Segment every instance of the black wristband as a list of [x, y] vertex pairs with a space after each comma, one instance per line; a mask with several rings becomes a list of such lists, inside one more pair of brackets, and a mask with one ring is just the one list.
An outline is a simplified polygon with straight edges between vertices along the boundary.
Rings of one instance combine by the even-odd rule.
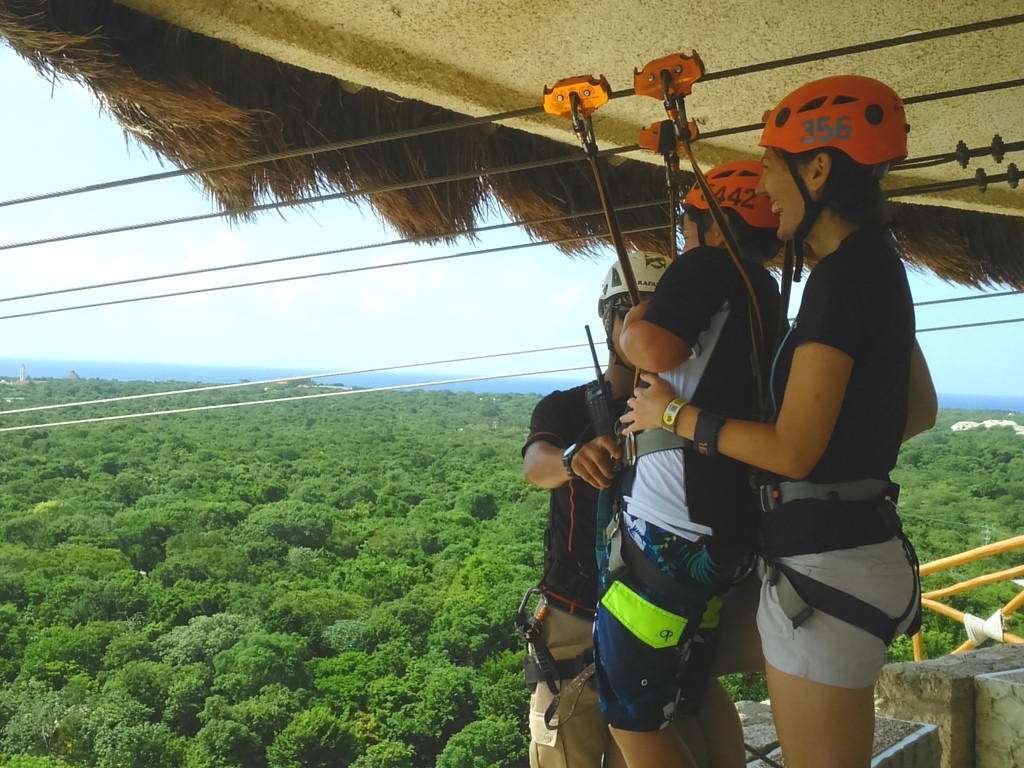
[[713, 457], [718, 455], [717, 441], [719, 434], [727, 419], [723, 416], [702, 409], [698, 415], [694, 431], [693, 445], [699, 454]]

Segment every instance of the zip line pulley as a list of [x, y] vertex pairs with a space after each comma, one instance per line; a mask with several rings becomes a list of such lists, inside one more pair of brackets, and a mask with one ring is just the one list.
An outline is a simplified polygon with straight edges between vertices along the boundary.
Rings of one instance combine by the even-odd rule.
[[670, 260], [674, 260], [679, 253], [678, 242], [678, 225], [679, 193], [677, 179], [679, 171], [679, 154], [683, 146], [678, 140], [671, 120], [664, 120], [659, 123], [640, 129], [638, 145], [656, 154], [661, 154], [665, 162], [666, 182], [669, 210]]
[[[696, 123], [687, 119], [684, 99], [692, 93], [692, 87], [705, 73], [703, 62], [695, 50], [689, 55], [676, 53], [651, 61], [642, 68], [634, 71], [634, 91], [637, 95], [660, 99], [668, 118], [658, 126], [659, 150], [671, 149], [676, 152], [682, 150], [692, 166], [696, 181], [708, 204], [709, 212], [722, 234], [726, 248], [746, 287], [750, 311], [748, 315], [751, 344], [751, 368], [757, 384], [759, 410], [763, 413], [767, 407], [767, 394], [764, 379], [765, 373], [763, 363], [767, 349], [764, 332], [764, 323], [755, 291], [742, 265], [740, 247], [717, 198], [693, 155], [691, 143], [698, 135]], [[670, 125], [674, 131], [675, 147], [664, 135]]]
[[574, 132], [580, 140], [590, 163], [607, 226], [615, 249], [631, 304], [636, 305], [640, 300], [638, 287], [625, 247], [620, 227], [613, 207], [609, 202], [606, 185], [597, 158], [598, 149], [592, 123], [592, 114], [609, 99], [611, 90], [604, 76], [597, 78], [590, 76], [579, 76], [560, 80], [549, 88], [545, 86], [543, 104], [545, 112], [571, 119]]

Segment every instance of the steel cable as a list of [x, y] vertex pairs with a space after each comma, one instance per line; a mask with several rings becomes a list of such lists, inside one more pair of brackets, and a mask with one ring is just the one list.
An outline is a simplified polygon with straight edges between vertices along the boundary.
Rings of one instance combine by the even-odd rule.
[[270, 399], [218, 404], [107, 416], [0, 428], [0, 433], [82, 424], [114, 421], [154, 416], [189, 413], [285, 402], [293, 402], [350, 395], [449, 385], [530, 376], [535, 376], [584, 370], [591, 370], [591, 365], [584, 365], [542, 370], [457, 378], [409, 384], [394, 385], [361, 389], [347, 389], [339, 391]]
[[220, 384], [182, 389], [73, 402], [35, 406], [5, 410], [0, 410], [0, 416], [66, 408], [163, 397], [265, 385], [291, 381], [346, 377], [364, 375], [370, 373], [380, 373], [433, 366], [542, 353], [589, 347], [585, 342], [529, 349], [460, 357], [406, 364], [362, 369], [332, 371], [226, 384]]
[[[118, 286], [245, 268], [262, 266], [324, 256], [352, 253], [431, 241], [437, 238], [474, 237], [479, 234], [513, 228], [520, 228], [581, 218], [602, 215], [603, 211], [598, 208], [571, 214], [539, 218], [478, 227], [473, 230], [452, 231], [439, 236], [420, 236], [294, 255], [162, 274], [52, 290], [6, 297], [0, 297], [0, 303], [9, 302]], [[664, 204], [666, 199], [654, 200], [617, 206], [616, 211], [634, 210]]]

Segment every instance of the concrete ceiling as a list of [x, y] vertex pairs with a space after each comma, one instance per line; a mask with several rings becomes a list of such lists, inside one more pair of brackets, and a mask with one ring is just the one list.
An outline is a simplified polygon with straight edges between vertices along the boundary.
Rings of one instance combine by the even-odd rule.
[[[121, 0], [123, 4], [168, 22], [310, 70], [477, 117], [540, 105], [544, 86], [573, 75], [605, 75], [614, 91], [632, 90], [632, 70], [668, 53], [697, 51], [711, 73], [885, 39], [1024, 14], [1024, 0], [987, 0], [874, 2], [866, 0], [710, 0], [695, 4], [648, 0], [631, 4], [600, 0], [589, 3], [519, 0], [202, 0]], [[760, 122], [763, 112], [798, 84], [830, 74], [852, 73], [876, 77], [891, 85], [906, 99], [1024, 77], [1024, 24], [1018, 24], [697, 83], [686, 105], [704, 133]], [[1024, 141], [1024, 87], [908, 105], [911, 158], [953, 151], [960, 139], [972, 148], [989, 146], [997, 133], [1006, 143]], [[659, 101], [631, 96], [606, 103], [593, 118], [602, 147], [636, 145], [639, 128], [665, 118]], [[983, 193], [975, 188], [907, 200], [1024, 216], [1024, 191], [999, 182]], [[992, 175], [1004, 172], [1008, 161], [1024, 166], [1024, 152], [1015, 151], [999, 165], [990, 157], [977, 158], [965, 170], [955, 163], [891, 175], [890, 187], [972, 178], [978, 167]], [[729, 159], [757, 156], [756, 131], [700, 141], [695, 150], [704, 168]], [[568, 120], [540, 113], [507, 122], [512, 126], [575, 144]]]

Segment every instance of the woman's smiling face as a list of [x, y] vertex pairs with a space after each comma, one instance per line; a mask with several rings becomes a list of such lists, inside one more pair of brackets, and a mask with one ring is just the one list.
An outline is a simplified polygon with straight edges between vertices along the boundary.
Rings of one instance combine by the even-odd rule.
[[758, 194], [767, 195], [772, 202], [772, 210], [780, 215], [780, 222], [777, 232], [777, 237], [784, 241], [792, 238], [804, 214], [804, 202], [787, 163], [779, 152], [772, 148], [766, 148], [762, 157], [763, 174], [756, 190]]

